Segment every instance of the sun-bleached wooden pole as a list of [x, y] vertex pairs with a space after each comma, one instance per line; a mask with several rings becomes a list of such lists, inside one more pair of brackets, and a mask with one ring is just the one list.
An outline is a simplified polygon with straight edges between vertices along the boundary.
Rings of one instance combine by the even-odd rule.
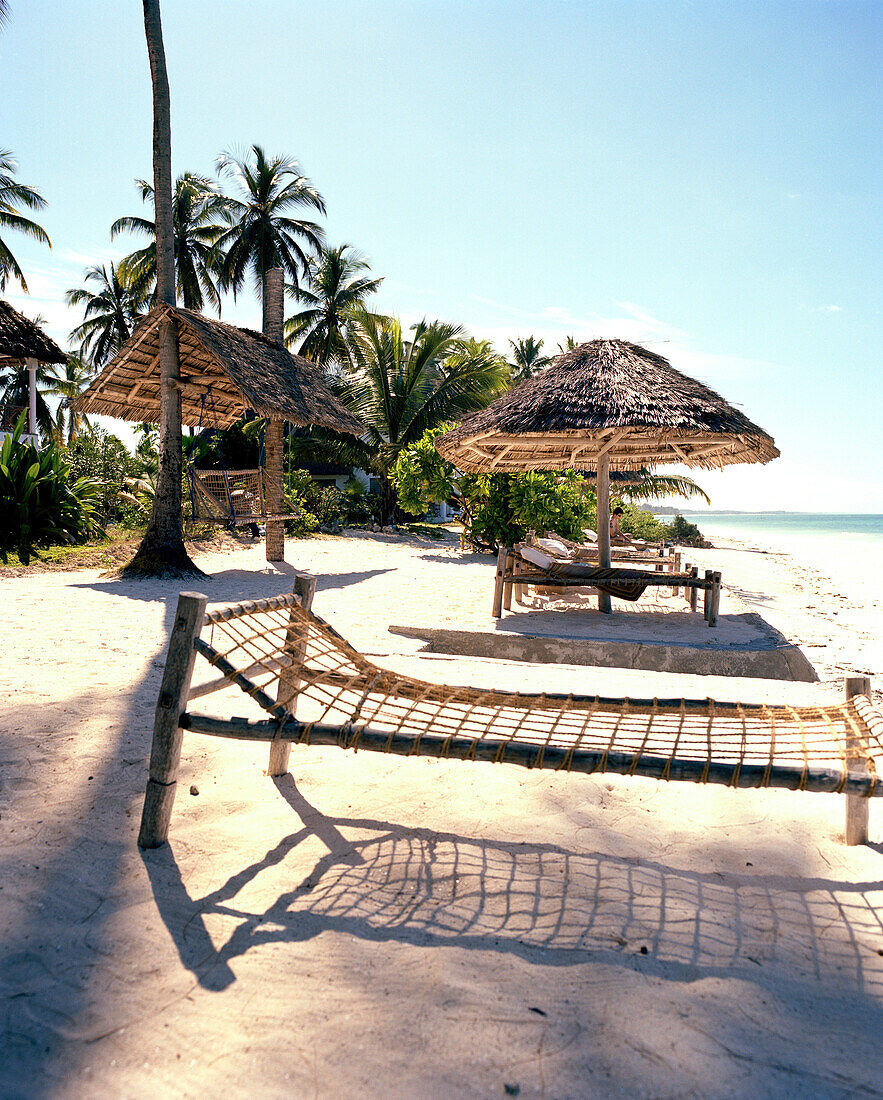
[[[605, 453], [598, 458], [596, 486], [597, 512], [597, 538], [600, 568], [611, 568], [611, 562], [609, 489], [610, 485], [609, 472], [609, 456]], [[610, 594], [599, 591], [598, 598], [598, 610], [608, 614], [613, 611]]]
[[207, 597], [199, 593], [181, 592], [179, 598], [166, 658], [162, 683], [156, 708], [148, 780], [138, 839], [139, 848], [146, 849], [159, 847], [166, 841], [176, 789], [177, 774], [180, 761], [183, 732], [179, 725], [180, 716], [186, 705], [195, 659], [194, 639], [198, 636], [203, 623]]
[[[869, 799], [858, 794], [846, 793], [845, 841], [847, 845], [853, 846], [867, 843], [869, 838]], [[865, 676], [845, 677], [845, 696], [848, 701], [858, 695], [870, 695], [871, 687], [870, 678]], [[859, 755], [848, 757], [848, 764], [860, 764], [864, 768], [864, 758]]]
[[[304, 651], [304, 642], [302, 636], [290, 626], [286, 636], [285, 653], [291, 655], [294, 664], [284, 669], [280, 676], [277, 689], [277, 700], [286, 706], [292, 717], [296, 716], [297, 698], [296, 693], [301, 681], [295, 670], [297, 663], [302, 659]], [[277, 739], [270, 744], [268, 771], [268, 775], [274, 777], [288, 773], [291, 742]], [[317, 578], [313, 576], [298, 576], [295, 580], [293, 592], [305, 610], [310, 612], [317, 585]]]
[[[273, 417], [267, 421], [265, 433], [265, 466], [264, 473], [266, 509], [269, 514], [283, 513], [283, 472], [284, 421]], [[284, 273], [282, 268], [276, 267], [265, 272], [263, 278], [263, 334], [275, 343], [283, 346], [284, 304]], [[272, 562], [284, 561], [284, 521], [271, 519], [266, 522], [266, 560]]]

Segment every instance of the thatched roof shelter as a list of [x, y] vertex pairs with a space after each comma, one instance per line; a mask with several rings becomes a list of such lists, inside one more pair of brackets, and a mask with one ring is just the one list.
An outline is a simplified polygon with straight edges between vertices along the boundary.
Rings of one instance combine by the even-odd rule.
[[12, 360], [19, 363], [31, 358], [41, 363], [65, 363], [68, 357], [51, 338], [44, 334], [37, 325], [16, 311], [8, 302], [0, 300], [0, 360]]
[[780, 454], [770, 436], [710, 388], [674, 369], [665, 358], [637, 345], [619, 340], [594, 340], [558, 356], [545, 371], [519, 385], [435, 441], [440, 453], [463, 469], [476, 472], [596, 467], [600, 455], [608, 456], [610, 469], [633, 469], [666, 463], [714, 469], [733, 463], [766, 463]]
[[300, 426], [315, 425], [358, 436], [365, 428], [333, 394], [320, 368], [303, 357], [291, 353], [259, 333], [217, 321], [190, 310], [159, 304], [144, 316], [113, 359], [74, 404], [80, 411], [144, 422], [157, 422], [160, 408], [159, 321], [167, 313], [177, 321], [183, 424], [227, 427], [250, 409], [263, 418], [283, 419]]

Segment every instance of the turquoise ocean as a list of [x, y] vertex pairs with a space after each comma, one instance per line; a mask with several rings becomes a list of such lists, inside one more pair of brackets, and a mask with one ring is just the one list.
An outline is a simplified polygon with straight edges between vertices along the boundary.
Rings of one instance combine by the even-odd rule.
[[835, 579], [859, 599], [883, 603], [883, 515], [875, 514], [785, 513], [726, 513], [705, 511], [683, 513], [713, 544], [716, 536], [735, 539], [753, 546], [786, 552], [799, 562]]

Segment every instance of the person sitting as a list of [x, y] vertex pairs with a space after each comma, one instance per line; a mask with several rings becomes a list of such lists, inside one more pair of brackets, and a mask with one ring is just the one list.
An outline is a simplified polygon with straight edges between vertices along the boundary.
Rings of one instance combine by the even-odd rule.
[[623, 515], [624, 511], [622, 507], [615, 507], [610, 516], [610, 540], [611, 544], [629, 544], [633, 541], [631, 535], [621, 530], [619, 517]]

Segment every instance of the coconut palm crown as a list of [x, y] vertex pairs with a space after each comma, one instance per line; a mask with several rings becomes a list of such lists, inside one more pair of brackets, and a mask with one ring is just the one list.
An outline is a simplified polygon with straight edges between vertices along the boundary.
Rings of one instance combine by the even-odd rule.
[[354, 310], [364, 305], [365, 299], [379, 288], [382, 279], [368, 277], [369, 264], [349, 243], [325, 249], [310, 264], [309, 274], [310, 286], [297, 288], [292, 294], [305, 308], [291, 317], [285, 325], [285, 341], [290, 350], [297, 344], [299, 353], [326, 368], [353, 361], [351, 351]]
[[[15, 181], [14, 177], [18, 166], [10, 150], [0, 149], [0, 228], [16, 230], [51, 247], [50, 239], [42, 227], [19, 213], [19, 208], [24, 207], [31, 210], [42, 210], [47, 203], [36, 190]], [[0, 291], [4, 290], [10, 277], [18, 282], [24, 292], [28, 293], [28, 287], [20, 265], [4, 240], [0, 236]]]
[[[218, 193], [216, 182], [191, 173], [185, 173], [176, 180], [173, 204], [174, 251], [177, 293], [184, 307], [202, 312], [206, 302], [221, 315], [221, 300], [216, 284], [219, 257], [213, 246], [226, 227], [219, 222], [228, 201]], [[126, 257], [119, 265], [120, 274], [146, 296], [153, 293], [156, 281], [156, 229], [154, 221], [135, 216], [118, 218], [111, 227], [111, 239], [123, 232], [134, 232], [152, 238], [148, 245]], [[136, 180], [143, 201], [153, 204], [154, 187], [145, 180]]]
[[67, 305], [84, 307], [84, 319], [71, 333], [71, 339], [79, 344], [81, 353], [95, 368], [104, 365], [128, 338], [147, 300], [145, 287], [136, 285], [130, 274], [126, 275], [111, 263], [109, 267], [96, 264], [85, 271], [84, 282], [93, 285], [70, 289], [64, 294]]
[[396, 499], [390, 473], [401, 450], [419, 439], [427, 429], [483, 407], [504, 391], [508, 384], [508, 366], [487, 341], [468, 339], [460, 327], [439, 321], [422, 321], [412, 327], [410, 340], [405, 338], [399, 320], [360, 309], [354, 312], [354, 365], [344, 370], [340, 391], [343, 402], [369, 429], [358, 445], [349, 447], [348, 456], [375, 472], [381, 484], [383, 523], [392, 520]]
[[298, 162], [285, 156], [268, 157], [261, 146], [254, 144], [246, 157], [238, 157], [228, 152], [222, 153], [217, 162], [218, 171], [237, 185], [240, 195], [226, 198], [224, 215], [227, 226], [217, 238], [217, 247], [222, 255], [219, 268], [221, 286], [237, 295], [251, 271], [258, 298], [263, 296], [263, 275], [275, 267], [283, 267], [290, 285], [298, 288], [308, 269], [309, 257], [321, 248], [324, 238], [322, 228], [313, 222], [288, 216], [295, 208], [308, 207], [324, 214], [325, 204], [319, 192], [301, 172]]

